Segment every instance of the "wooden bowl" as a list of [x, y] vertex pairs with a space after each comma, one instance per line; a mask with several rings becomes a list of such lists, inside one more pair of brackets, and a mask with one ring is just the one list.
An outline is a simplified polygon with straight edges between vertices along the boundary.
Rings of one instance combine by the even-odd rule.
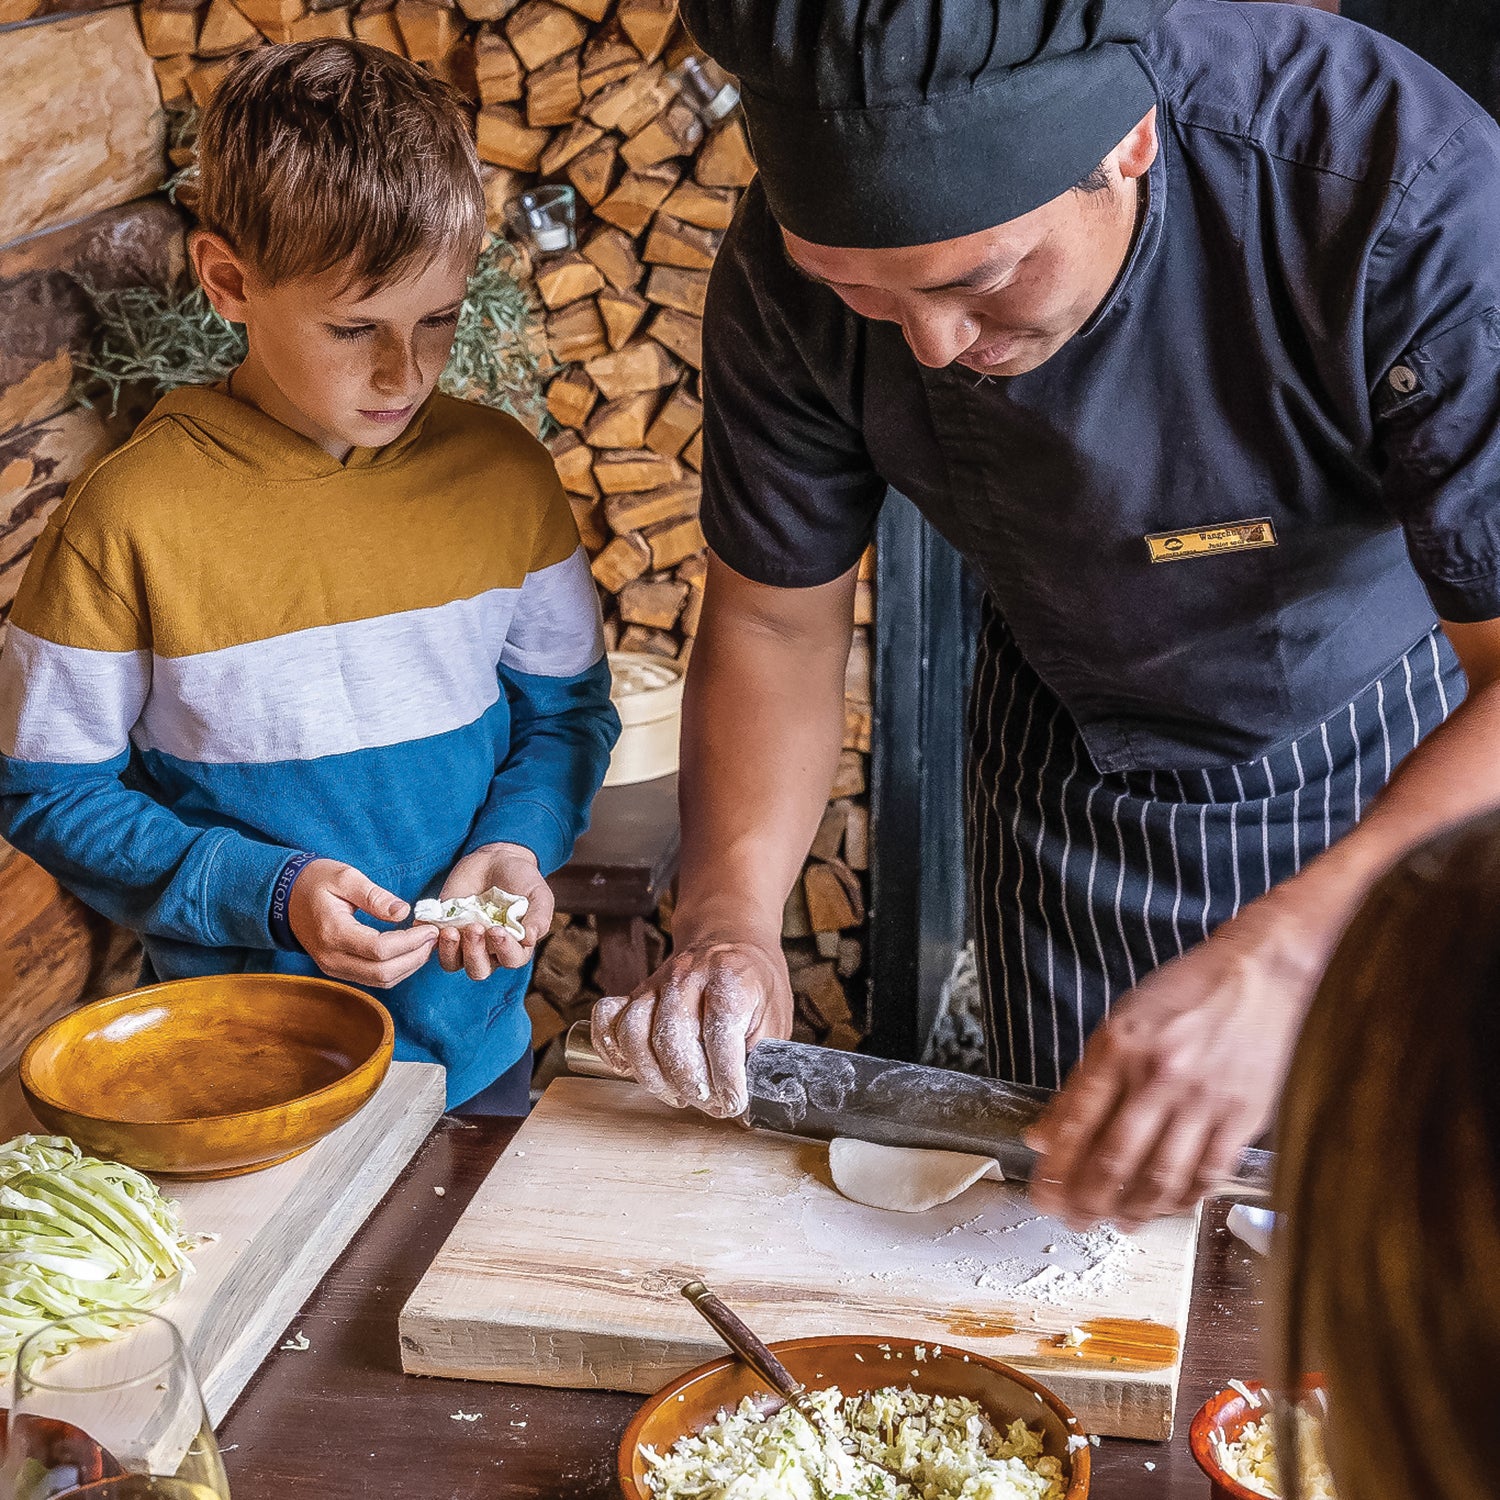
[[[1212, 1500], [1266, 1500], [1260, 1492], [1249, 1489], [1229, 1474], [1218, 1461], [1217, 1441], [1231, 1442], [1236, 1440], [1248, 1425], [1269, 1415], [1270, 1407], [1255, 1400], [1265, 1388], [1264, 1382], [1251, 1380], [1240, 1382], [1251, 1395], [1250, 1400], [1239, 1390], [1232, 1388], [1224, 1390], [1209, 1398], [1193, 1417], [1189, 1432], [1190, 1448], [1195, 1461], [1210, 1481]], [[1309, 1395], [1321, 1389], [1323, 1382], [1321, 1376], [1308, 1376], [1302, 1394]]]
[[355, 1114], [382, 1083], [392, 1058], [394, 1035], [391, 1017], [380, 1003], [357, 989], [327, 979], [288, 975], [233, 974], [161, 983], [87, 1005], [56, 1020], [28, 1044], [20, 1064], [21, 1087], [34, 1114], [49, 1130], [72, 1137], [83, 1149], [157, 1175], [195, 1179], [219, 1178], [254, 1171], [296, 1156]]
[[[1083, 1441], [1070, 1453], [1068, 1440], [1084, 1436], [1071, 1412], [1052, 1392], [1020, 1372], [998, 1361], [943, 1345], [940, 1353], [927, 1344], [923, 1360], [916, 1357], [915, 1345], [878, 1337], [833, 1336], [780, 1342], [770, 1346], [793, 1376], [812, 1389], [835, 1385], [846, 1394], [876, 1390], [886, 1385], [909, 1386], [918, 1393], [968, 1397], [979, 1403], [1001, 1427], [1019, 1418], [1043, 1430], [1045, 1451], [1068, 1462], [1069, 1481], [1064, 1500], [1084, 1500], [1090, 1489], [1090, 1446]], [[766, 1394], [765, 1384], [739, 1359], [730, 1355], [687, 1372], [647, 1400], [625, 1432], [618, 1455], [618, 1480], [625, 1500], [651, 1500], [643, 1444], [665, 1453], [678, 1439], [709, 1427], [722, 1409], [735, 1407], [746, 1395]]]

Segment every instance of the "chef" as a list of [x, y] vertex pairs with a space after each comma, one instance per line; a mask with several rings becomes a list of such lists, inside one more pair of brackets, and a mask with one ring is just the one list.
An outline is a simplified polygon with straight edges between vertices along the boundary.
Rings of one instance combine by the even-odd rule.
[[778, 939], [783, 903], [812, 839], [839, 751], [856, 569], [889, 486], [908, 496], [975, 568], [987, 591], [970, 709], [969, 863], [994, 1073], [1063, 1090], [1037, 1131], [1036, 1203], [1073, 1221], [1139, 1222], [1186, 1207], [1271, 1123], [1290, 1049], [1332, 944], [1362, 892], [1400, 850], [1500, 798], [1500, 129], [1471, 99], [1411, 53], [1357, 24], [1295, 5], [1177, 0], [683, 0], [683, 17], [702, 47], [739, 78], [760, 177], [747, 193], [714, 269], [705, 324], [704, 527], [713, 555], [684, 711], [682, 875], [672, 958], [636, 993], [598, 1006], [595, 1044], [661, 1098], [723, 1116], [743, 1108], [746, 1044], [790, 1032], [793, 1008]]

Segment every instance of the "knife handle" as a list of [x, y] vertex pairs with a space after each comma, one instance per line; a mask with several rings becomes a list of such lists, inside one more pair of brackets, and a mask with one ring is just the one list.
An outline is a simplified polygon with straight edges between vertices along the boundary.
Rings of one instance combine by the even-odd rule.
[[1239, 1164], [1233, 1176], [1214, 1186], [1209, 1196], [1226, 1198], [1238, 1201], [1252, 1201], [1271, 1198], [1276, 1158], [1273, 1152], [1256, 1149], [1247, 1149], [1242, 1153]]
[[568, 1072], [576, 1076], [606, 1079], [619, 1079], [622, 1075], [616, 1073], [596, 1050], [592, 1044], [590, 1023], [584, 1020], [575, 1022], [569, 1027], [564, 1044], [565, 1061]]

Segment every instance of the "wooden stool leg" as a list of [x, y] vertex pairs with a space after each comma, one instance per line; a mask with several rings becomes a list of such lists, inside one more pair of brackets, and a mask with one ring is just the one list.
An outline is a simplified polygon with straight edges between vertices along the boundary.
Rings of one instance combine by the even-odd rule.
[[629, 995], [645, 981], [662, 960], [665, 946], [661, 933], [640, 916], [608, 917], [601, 916], [595, 919], [599, 943], [596, 983], [604, 995]]

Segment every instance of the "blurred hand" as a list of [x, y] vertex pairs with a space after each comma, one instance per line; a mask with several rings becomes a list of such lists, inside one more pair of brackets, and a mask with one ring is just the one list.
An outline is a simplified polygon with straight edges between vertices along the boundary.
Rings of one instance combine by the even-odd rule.
[[1154, 1218], [1187, 1211], [1218, 1183], [1233, 1174], [1242, 1150], [1262, 1134], [1271, 1122], [1295, 1041], [1318, 978], [1317, 958], [1299, 949], [1296, 928], [1252, 905], [1197, 947], [1153, 972], [1115, 1006], [1110, 1017], [1091, 1037], [1081, 1061], [1028, 1140], [1039, 1156], [1030, 1191], [1035, 1206], [1078, 1227], [1108, 1219], [1127, 1232]]
[[326, 976], [383, 989], [392, 988], [425, 964], [437, 939], [434, 930], [426, 927], [381, 932], [357, 920], [357, 911], [386, 922], [401, 922], [409, 914], [409, 905], [349, 865], [330, 859], [316, 859], [305, 866], [294, 881], [288, 904], [287, 919], [294, 935]]
[[460, 926], [446, 925], [438, 929], [437, 949], [440, 965], [449, 972], [465, 971], [475, 982], [489, 978], [496, 968], [521, 968], [533, 959], [537, 942], [550, 931], [555, 901], [531, 850], [516, 844], [498, 843], [483, 846], [459, 860], [443, 884], [440, 900], [476, 895], [495, 887], [528, 900], [528, 910], [521, 924], [526, 936], [518, 940], [502, 928], [471, 923]]
[[655, 1096], [677, 1107], [694, 1106], [713, 1117], [730, 1117], [744, 1112], [748, 1104], [745, 1061], [749, 1049], [763, 1037], [788, 1038], [793, 1021], [793, 1003], [786, 963], [779, 947], [755, 943], [710, 941], [688, 947], [675, 954], [630, 997], [605, 997], [596, 1004], [592, 1018], [593, 1046], [619, 1075], [632, 1076]]

